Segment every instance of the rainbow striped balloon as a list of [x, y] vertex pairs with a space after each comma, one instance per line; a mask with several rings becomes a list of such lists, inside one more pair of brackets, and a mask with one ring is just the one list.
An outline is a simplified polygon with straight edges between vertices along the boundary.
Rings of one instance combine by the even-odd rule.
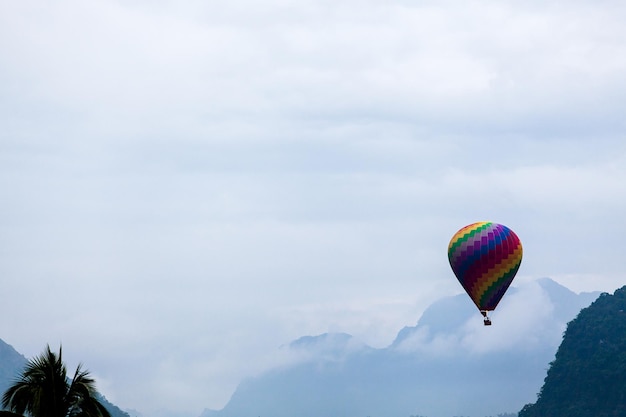
[[503, 225], [490, 222], [477, 222], [464, 227], [453, 236], [448, 247], [448, 255], [450, 264], [457, 278], [480, 311], [489, 311], [494, 310], [512, 282], [520, 266], [522, 258], [522, 245], [517, 235], [510, 229]]

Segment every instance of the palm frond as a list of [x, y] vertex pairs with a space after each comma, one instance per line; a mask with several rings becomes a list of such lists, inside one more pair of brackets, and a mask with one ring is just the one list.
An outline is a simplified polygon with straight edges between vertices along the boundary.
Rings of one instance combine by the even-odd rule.
[[4, 408], [21, 415], [27, 414], [31, 417], [110, 417], [109, 413], [96, 397], [95, 381], [85, 369], [79, 364], [71, 381], [68, 380], [66, 367], [62, 360], [62, 349], [56, 354], [47, 346], [45, 351], [40, 355], [28, 361], [21, 375], [7, 390], [2, 397], [2, 404]]

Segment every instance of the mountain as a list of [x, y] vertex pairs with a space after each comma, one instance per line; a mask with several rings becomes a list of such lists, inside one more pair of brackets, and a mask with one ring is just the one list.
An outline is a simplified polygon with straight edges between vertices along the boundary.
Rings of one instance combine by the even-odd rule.
[[206, 410], [201, 417], [243, 417], [247, 416], [298, 417], [407, 417], [414, 415], [433, 417], [449, 417], [462, 415], [485, 416], [518, 410], [536, 396], [568, 322], [583, 308], [589, 305], [600, 293], [575, 293], [549, 279], [542, 279], [510, 290], [492, 316], [493, 326], [484, 327], [482, 318], [465, 294], [440, 300], [426, 309], [416, 326], [403, 328], [389, 347], [381, 349], [369, 347], [347, 334], [326, 334], [300, 338], [283, 349], [286, 356], [300, 358], [294, 363], [271, 370], [257, 377], [243, 381], [222, 411]]
[[[5, 392], [15, 379], [19, 376], [27, 362], [26, 358], [15, 350], [12, 346], [0, 339], [0, 396]], [[108, 410], [112, 417], [129, 417], [129, 415], [110, 402], [103, 396], [97, 392], [97, 398], [105, 407]]]
[[569, 323], [562, 342], [548, 371], [536, 403], [525, 406], [519, 414], [520, 417], [584, 417], [588, 416], [603, 417], [626, 416], [626, 286], [618, 290], [612, 295], [605, 293], [587, 308], [583, 309], [574, 321]]
[[4, 393], [8, 388], [13, 380], [15, 379], [28, 360], [22, 355], [17, 352], [14, 348], [0, 339], [0, 395]]

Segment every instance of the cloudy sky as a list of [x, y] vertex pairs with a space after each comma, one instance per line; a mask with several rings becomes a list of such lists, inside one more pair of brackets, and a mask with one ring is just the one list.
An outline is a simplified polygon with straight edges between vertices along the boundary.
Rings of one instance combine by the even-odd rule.
[[378, 348], [389, 344], [402, 326], [413, 325], [430, 302], [462, 291], [449, 269], [446, 252], [449, 239], [463, 225], [480, 220], [500, 221], [515, 230], [525, 246], [519, 281], [548, 276], [576, 291], [612, 291], [626, 283], [623, 271], [626, 228], [626, 7], [622, 1], [473, 1], [235, 0], [227, 2], [114, 0], [0, 1], [0, 337], [28, 357], [62, 343], [70, 367], [81, 361], [93, 372], [104, 395], [120, 406], [150, 414], [167, 408], [196, 416], [206, 407], [222, 408], [240, 380], [278, 364], [277, 347], [303, 335], [343, 330]]

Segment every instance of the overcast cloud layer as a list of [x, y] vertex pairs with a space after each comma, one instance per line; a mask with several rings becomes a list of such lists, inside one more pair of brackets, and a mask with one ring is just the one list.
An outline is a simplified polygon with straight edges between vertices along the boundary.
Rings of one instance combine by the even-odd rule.
[[305, 334], [344, 330], [373, 346], [387, 346], [404, 325], [414, 325], [425, 307], [440, 297], [461, 292], [447, 264], [447, 242], [458, 228], [481, 219], [509, 225], [523, 240], [525, 256], [518, 280], [549, 276], [575, 291], [612, 291], [624, 284], [626, 193], [626, 6], [620, 1], [524, 2], [289, 1], [279, 0], [213, 2], [75, 1], [0, 1], [0, 337], [29, 357], [62, 342], [69, 365], [84, 361], [111, 402], [149, 414], [165, 408], [197, 416], [204, 407], [222, 408], [240, 380], [278, 363], [277, 347]]

